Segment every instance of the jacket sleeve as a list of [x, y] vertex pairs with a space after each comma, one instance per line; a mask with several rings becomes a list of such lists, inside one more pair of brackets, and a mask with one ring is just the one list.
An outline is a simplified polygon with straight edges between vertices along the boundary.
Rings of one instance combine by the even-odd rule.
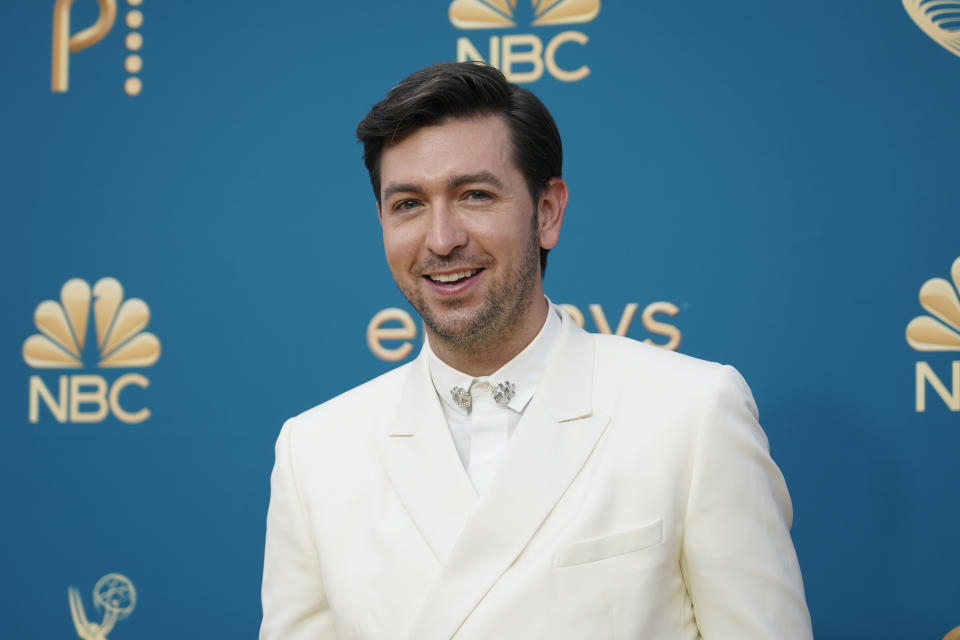
[[268, 509], [262, 591], [263, 617], [259, 636], [260, 640], [336, 640], [332, 616], [321, 581], [319, 560], [313, 540], [310, 523], [301, 498], [295, 469], [292, 442], [294, 435], [295, 419], [290, 419], [283, 427], [275, 446], [275, 463], [271, 477], [271, 495]]
[[686, 514], [681, 567], [693, 605], [695, 617], [704, 640], [735, 638], [742, 640], [812, 640], [811, 622], [805, 599], [799, 564], [789, 531], [792, 521], [792, 506], [782, 473], [770, 456], [767, 440], [759, 424], [757, 408], [747, 384], [735, 369], [723, 366], [700, 416], [694, 449], [691, 481]]

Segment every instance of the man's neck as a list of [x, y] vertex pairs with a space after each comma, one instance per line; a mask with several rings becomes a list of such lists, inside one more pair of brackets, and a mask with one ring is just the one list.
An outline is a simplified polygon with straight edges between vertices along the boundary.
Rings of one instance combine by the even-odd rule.
[[516, 330], [498, 336], [482, 344], [465, 345], [453, 343], [438, 336], [427, 330], [427, 339], [433, 352], [446, 364], [463, 373], [476, 377], [491, 375], [511, 360], [533, 341], [543, 327], [550, 307], [545, 297], [540, 296], [532, 303], [521, 321], [515, 324]]

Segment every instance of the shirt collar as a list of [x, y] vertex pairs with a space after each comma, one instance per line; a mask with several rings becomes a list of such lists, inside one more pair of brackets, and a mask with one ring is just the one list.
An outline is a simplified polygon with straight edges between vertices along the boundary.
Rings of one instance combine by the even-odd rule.
[[451, 390], [458, 386], [468, 390], [475, 381], [487, 381], [494, 385], [501, 382], [508, 381], [516, 385], [516, 393], [507, 405], [520, 414], [533, 396], [537, 385], [545, 370], [552, 347], [560, 333], [561, 323], [559, 311], [548, 299], [548, 313], [543, 326], [535, 338], [517, 355], [489, 376], [474, 377], [459, 371], [441, 360], [432, 350], [429, 345], [429, 340], [423, 341], [432, 380], [436, 391], [442, 403], [453, 410], [462, 413], [467, 412], [454, 402], [451, 395]]

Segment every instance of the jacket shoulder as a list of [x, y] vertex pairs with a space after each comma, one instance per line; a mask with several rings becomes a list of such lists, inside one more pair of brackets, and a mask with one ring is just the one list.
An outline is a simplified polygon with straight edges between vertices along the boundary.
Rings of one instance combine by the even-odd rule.
[[396, 407], [404, 382], [412, 372], [418, 361], [414, 360], [391, 370], [358, 386], [352, 388], [289, 419], [283, 428], [302, 434], [309, 432], [319, 436], [318, 431], [349, 431], [354, 433], [365, 432], [377, 424], [388, 407]]
[[681, 381], [685, 387], [715, 379], [724, 365], [668, 350], [626, 337], [602, 334], [593, 334], [596, 346], [597, 365], [601, 371], [607, 368], [618, 370], [623, 374], [639, 376], [661, 382], [666, 385], [674, 385]]
[[745, 402], [752, 412], [756, 413], [755, 401], [747, 383], [734, 367], [685, 355], [628, 338], [608, 335], [594, 335], [596, 347], [595, 390], [603, 395], [603, 390], [625, 392], [652, 405], [682, 407], [689, 410], [712, 403], [718, 393], [731, 392]]

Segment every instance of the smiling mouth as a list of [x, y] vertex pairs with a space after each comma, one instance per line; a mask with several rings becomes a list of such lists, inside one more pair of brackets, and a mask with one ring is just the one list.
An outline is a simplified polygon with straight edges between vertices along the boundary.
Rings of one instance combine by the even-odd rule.
[[455, 284], [471, 278], [483, 270], [481, 269], [468, 269], [446, 274], [429, 274], [424, 276], [432, 282], [437, 284], [448, 285]]

